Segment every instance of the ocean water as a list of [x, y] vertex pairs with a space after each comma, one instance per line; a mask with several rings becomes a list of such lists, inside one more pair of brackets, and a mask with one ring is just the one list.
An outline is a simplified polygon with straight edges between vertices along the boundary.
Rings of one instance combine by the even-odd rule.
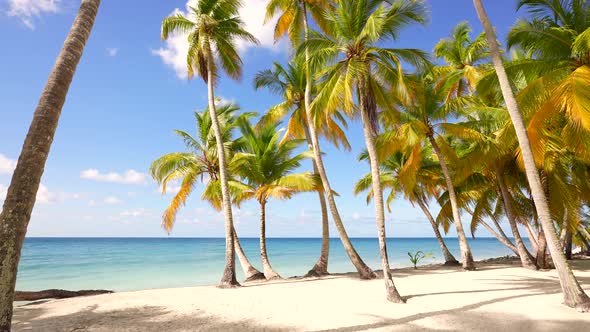
[[[117, 291], [216, 284], [219, 280], [224, 266], [224, 254], [225, 240], [221, 238], [26, 238], [19, 267], [17, 282], [17, 290], [37, 290], [53, 288], [72, 289], [109, 289]], [[274, 269], [284, 277], [303, 275], [312, 267], [318, 257], [322, 239], [310, 238], [269, 238], [267, 244], [269, 257]], [[422, 260], [421, 265], [444, 261], [435, 238], [391, 238], [387, 240], [391, 268], [411, 266], [407, 252], [421, 251], [434, 253], [434, 257]], [[513, 254], [494, 238], [470, 239], [470, 244], [476, 260]], [[351, 240], [364, 261], [374, 269], [380, 269], [380, 260], [378, 252], [378, 240], [374, 238], [356, 238]], [[330, 239], [329, 272], [346, 272], [355, 271], [346, 254], [339, 239]], [[260, 267], [259, 243], [257, 238], [245, 238], [240, 241], [253, 266]], [[450, 237], [445, 242], [457, 259], [460, 259], [458, 240]], [[242, 279], [242, 271], [236, 258], [238, 278]]]

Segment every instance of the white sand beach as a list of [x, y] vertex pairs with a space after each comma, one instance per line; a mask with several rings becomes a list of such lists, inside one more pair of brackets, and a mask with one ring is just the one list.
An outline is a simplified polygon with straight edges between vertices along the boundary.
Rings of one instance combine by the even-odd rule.
[[[464, 272], [457, 269], [439, 266], [394, 270], [394, 279], [400, 292], [407, 298], [407, 304], [395, 304], [385, 301], [383, 280], [360, 281], [351, 275], [330, 276], [320, 279], [290, 279], [271, 283], [249, 284], [237, 289], [219, 289], [213, 286], [135, 291], [50, 301], [16, 308], [13, 323], [13, 331], [418, 331], [431, 330], [454, 331], [586, 331], [590, 329], [590, 315], [580, 313], [563, 305], [556, 271], [531, 271], [518, 267], [518, 261], [504, 263], [479, 263], [476, 272]], [[585, 290], [590, 291], [590, 260], [576, 260], [572, 265]]]

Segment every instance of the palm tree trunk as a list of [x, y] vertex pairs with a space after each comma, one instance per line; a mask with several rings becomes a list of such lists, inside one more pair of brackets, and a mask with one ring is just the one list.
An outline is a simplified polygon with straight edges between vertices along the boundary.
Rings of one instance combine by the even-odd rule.
[[234, 246], [244, 274], [245, 276], [245, 282], [265, 279], [264, 274], [256, 269], [252, 265], [245, 254], [242, 248], [235, 228], [232, 229], [234, 241]]
[[[329, 247], [329, 224], [327, 207], [325, 197], [323, 191], [318, 191], [318, 198], [320, 203], [322, 223], [322, 240], [320, 256], [314, 266], [306, 274], [307, 277], [317, 277], [329, 274], [328, 269]], [[313, 144], [312, 144], [307, 123], [304, 123], [304, 128], [307, 142], [310, 150], [313, 150]], [[312, 160], [314, 175], [319, 176], [319, 172], [316, 163]]]
[[497, 240], [503, 244], [511, 250], [518, 256], [519, 254], [517, 249], [515, 245], [507, 238], [499, 234], [489, 225], [486, 222], [482, 221], [481, 223], [493, 236], [497, 238]]
[[42, 175], [66, 97], [75, 72], [92, 29], [100, 4], [100, 0], [82, 0], [78, 13], [55, 63], [51, 73], [47, 81], [35, 112], [25, 140], [5, 198], [0, 218], [0, 277], [0, 331], [10, 331], [13, 310], [14, 290], [21, 251]]
[[442, 252], [445, 259], [445, 265], [458, 265], [460, 264], [451, 253], [446, 245], [440, 232], [437, 224], [434, 218], [429, 211], [425, 203], [420, 199], [418, 199], [417, 202], [429, 221], [432, 227], [440, 247]]
[[530, 254], [525, 246], [518, 230], [512, 206], [512, 199], [505, 182], [503, 172], [499, 165], [495, 165], [495, 169], [498, 185], [500, 189], [502, 203], [503, 203], [507, 218], [510, 225], [522, 265], [523, 267], [536, 270], [537, 266], [533, 261], [532, 255]]
[[[512, 242], [506, 234], [501, 226], [498, 221], [496, 217], [492, 216], [491, 219], [495, 226], [498, 231], [499, 234], [504, 240], [509, 242], [510, 243], [516, 248]], [[518, 256], [518, 253], [517, 254]]]
[[552, 223], [549, 207], [539, 177], [525, 127], [523, 119], [506, 73], [494, 30], [485, 11], [481, 0], [474, 0], [474, 4], [480, 20], [484, 28], [490, 48], [492, 59], [499, 81], [503, 96], [516, 132], [527, 177], [539, 219], [546, 237], [548, 248], [557, 271], [564, 296], [564, 304], [583, 312], [590, 311], [590, 299], [579, 284], [559, 247], [556, 233]]
[[[312, 142], [312, 148], [314, 155], [314, 161], [317, 167], [323, 186], [324, 191], [326, 196], [331, 214], [345, 250], [358, 272], [361, 279], [372, 279], [376, 277], [375, 273], [366, 265], [351, 243], [339, 213], [329, 181], [324, 167], [316, 129], [311, 110], [311, 92], [312, 82], [310, 68], [306, 66], [305, 108], [306, 116], [308, 120], [310, 137]], [[307, 39], [309, 31], [306, 8], [304, 4], [304, 16], [303, 14], [305, 37]], [[306, 49], [306, 63], [309, 63], [309, 51]]]
[[[583, 240], [586, 245], [587, 242], [585, 241], [590, 241], [590, 234], [585, 228], [583, 225], [580, 225], [578, 229], [580, 234], [580, 236]], [[590, 246], [587, 246], [587, 251], [590, 252]]]
[[213, 56], [209, 54], [207, 65], [207, 76], [208, 98], [210, 116], [212, 121], [212, 126], [216, 141], [219, 164], [219, 177], [221, 185], [222, 197], [222, 203], [225, 221], [226, 247], [225, 258], [226, 262], [222, 277], [218, 287], [223, 288], [232, 288], [240, 285], [236, 280], [235, 265], [235, 253], [233, 228], [233, 219], [231, 203], [231, 197], [229, 192], [227, 170], [227, 166], [225, 158], [225, 150], [223, 140], [215, 107], [213, 61]]
[[383, 197], [383, 193], [381, 185], [379, 162], [375, 145], [374, 133], [371, 124], [367, 110], [365, 109], [364, 98], [366, 91], [362, 82], [359, 88], [359, 97], [360, 103], [359, 107], [362, 121], [366, 147], [368, 152], [370, 164], [370, 168], [372, 180], [372, 186], [373, 200], [375, 208], [377, 228], [382, 269], [383, 269], [383, 276], [386, 288], [387, 300], [397, 303], [405, 303], [405, 301], [398, 292], [393, 281], [390, 268], [388, 257], [386, 239], [385, 218]]
[[547, 260], [547, 253], [546, 255], [547, 247], [547, 243], [545, 235], [542, 229], [541, 229], [539, 233], [538, 239], [538, 248], [536, 254], [536, 265], [541, 269], [547, 269], [551, 268], [548, 261]]
[[529, 221], [525, 219], [521, 218], [520, 219], [521, 223], [525, 225], [528, 237], [532, 247], [532, 251], [535, 252], [538, 250], [538, 241], [535, 233]]
[[260, 218], [260, 253], [263, 267], [264, 275], [267, 280], [280, 279], [282, 278], [278, 273], [274, 271], [269, 261], [267, 253], [266, 244], [266, 240], [265, 229], [266, 231], [265, 218], [266, 214], [265, 212], [266, 202], [260, 202], [261, 213]]
[[572, 258], [573, 235], [573, 233], [568, 229], [570, 228], [566, 226], [566, 230], [565, 249], [565, 256], [567, 260], [571, 260]]
[[472, 253], [465, 234], [461, 220], [454, 186], [451, 179], [450, 173], [445, 160], [437, 143], [432, 134], [427, 136], [437, 157], [438, 157], [442, 172], [444, 176], [451, 204], [454, 222], [456, 227], [462, 258], [462, 265], [465, 270], [475, 270], [475, 266]]
[[560, 245], [562, 249], [565, 249], [566, 235], [567, 235], [566, 233], [567, 227], [563, 227], [560, 233], [559, 242]]
[[588, 253], [590, 252], [590, 244], [587, 239], [582, 232], [583, 231], [578, 231], [577, 234], [580, 239], [583, 243], [585, 248], [585, 252]]

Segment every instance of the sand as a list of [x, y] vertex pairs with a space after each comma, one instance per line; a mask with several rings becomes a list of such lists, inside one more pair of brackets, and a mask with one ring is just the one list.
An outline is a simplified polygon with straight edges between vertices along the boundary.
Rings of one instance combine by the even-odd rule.
[[[15, 331], [284, 331], [421, 331], [430, 330], [453, 331], [457, 330], [478, 331], [590, 331], [590, 313], [582, 314], [561, 304], [562, 297], [555, 271], [531, 271], [518, 267], [517, 262], [500, 263], [479, 263], [477, 272], [463, 272], [456, 268], [436, 267], [394, 270], [394, 279], [399, 290], [408, 299], [407, 304], [393, 304], [385, 301], [383, 280], [360, 281], [351, 274], [325, 277], [320, 279], [291, 279], [270, 283], [252, 284], [236, 289], [219, 289], [212, 286], [136, 291], [51, 301], [39, 304], [17, 307], [12, 325]], [[590, 292], [590, 260], [574, 261], [575, 273], [585, 289]]]

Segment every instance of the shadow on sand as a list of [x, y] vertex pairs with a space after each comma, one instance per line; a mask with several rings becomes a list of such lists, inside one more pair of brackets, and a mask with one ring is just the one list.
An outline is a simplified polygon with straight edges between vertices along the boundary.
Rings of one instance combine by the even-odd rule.
[[[477, 279], [485, 285], [489, 283], [490, 287], [482, 289], [405, 294], [409, 304], [416, 298], [442, 296], [452, 294], [473, 294], [477, 293], [496, 294], [490, 299], [453, 308], [419, 313], [397, 318], [361, 313], [357, 314], [373, 319], [371, 323], [342, 327], [325, 331], [336, 331], [340, 332], [373, 330], [390, 331], [436, 330], [501, 331], [587, 331], [589, 325], [588, 316], [580, 314], [580, 318], [559, 321], [539, 317], [532, 319], [526, 316], [512, 313], [500, 313], [493, 311], [478, 310], [485, 306], [510, 300], [548, 294], [557, 294], [561, 292], [558, 279], [554, 276], [526, 277], [512, 274], [510, 269], [505, 274], [493, 279]], [[43, 317], [44, 308], [31, 306], [18, 308], [15, 312], [13, 323], [13, 331], [95, 331], [99, 332], [114, 331], [258, 331], [296, 331], [301, 329], [294, 326], [270, 326], [264, 322], [257, 322], [245, 318], [239, 322], [229, 321], [220, 316], [211, 316], [195, 308], [191, 314], [181, 314], [162, 307], [148, 306], [109, 311], [97, 310], [97, 306], [89, 306], [83, 310], [75, 313], [61, 316]], [[416, 271], [393, 270], [396, 278], [420, 274], [438, 273], [443, 274], [457, 271], [458, 268], [427, 268]], [[352, 276], [356, 274], [345, 274], [317, 278], [281, 280], [276, 283], [295, 283]], [[487, 270], [507, 267], [507, 265], [485, 265], [480, 270]], [[590, 277], [577, 277], [581, 284], [586, 285], [590, 283]], [[437, 326], [429, 326], [433, 322], [418, 321], [429, 318], [436, 318]], [[245, 287], [259, 287], [270, 283], [256, 283]], [[506, 295], [506, 291], [520, 291], [518, 295]], [[583, 269], [579, 262], [574, 262], [576, 269]], [[586, 269], [589, 262], [584, 262]], [[478, 272], [465, 272], [474, 274]]]
[[121, 310], [105, 311], [97, 311], [97, 305], [92, 305], [81, 311], [68, 315], [49, 317], [41, 317], [44, 313], [43, 309], [35, 308], [16, 312], [13, 321], [13, 332], [36, 331], [50, 332], [65, 331], [94, 331], [98, 332], [125, 331], [150, 332], [187, 331], [273, 331], [288, 331], [290, 328], [274, 328], [254, 323], [246, 319], [239, 322], [226, 322], [222, 318], [196, 313], [189, 315], [182, 315], [174, 314], [162, 307], [150, 306], [138, 307]]

